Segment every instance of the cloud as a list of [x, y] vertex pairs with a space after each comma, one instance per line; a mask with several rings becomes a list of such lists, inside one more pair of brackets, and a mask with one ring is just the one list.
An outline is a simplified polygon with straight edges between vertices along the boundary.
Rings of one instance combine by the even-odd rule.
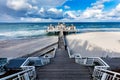
[[12, 9], [15, 10], [22, 10], [31, 9], [32, 7], [33, 6], [26, 2], [28, 1], [25, 0], [7, 0], [7, 6]]
[[110, 2], [112, 0], [100, 0], [96, 1], [97, 2], [90, 4], [93, 6], [97, 6], [105, 3], [106, 2]]
[[120, 9], [120, 2], [111, 12], [113, 16], [115, 15], [119, 15]]
[[52, 8], [45, 8], [41, 7], [38, 11], [34, 12], [36, 11], [32, 12], [34, 11], [29, 12], [28, 11], [26, 15], [29, 17], [39, 18], [48, 19], [62, 19], [63, 17], [63, 10], [62, 9]]
[[62, 11], [62, 9], [51, 8], [47, 10], [50, 12], [59, 13], [63, 12]]
[[59, 19], [63, 18], [63, 10], [61, 9], [51, 8], [46, 11], [46, 16], [48, 16], [50, 18], [55, 19]]
[[43, 7], [49, 7], [47, 8], [51, 7], [55, 7], [60, 6], [66, 2], [66, 0], [7, 0], [7, 6], [12, 9], [15, 10], [29, 9], [32, 9], [34, 5], [35, 6], [36, 6], [40, 8]]
[[77, 18], [76, 15], [76, 11], [67, 11], [64, 13], [64, 17], [70, 19], [76, 19]]
[[34, 5], [37, 5], [41, 7], [57, 7], [62, 5], [68, 0], [30, 0], [32, 1], [29, 0], [29, 4], [30, 3]]
[[81, 12], [75, 11], [66, 11], [65, 14], [65, 20], [70, 19], [74, 19], [71, 21], [96, 21], [94, 22], [99, 21], [119, 21], [120, 19], [120, 13], [119, 15], [120, 11], [120, 2], [117, 6], [116, 4], [116, 7], [108, 11], [104, 11], [105, 8], [104, 3], [109, 2], [111, 1], [109, 0], [100, 0], [96, 1], [96, 2], [91, 4], [91, 7], [85, 8], [87, 9]]
[[6, 11], [3, 12], [6, 13], [11, 16], [16, 17], [26, 17], [41, 18], [45, 19], [43, 18], [47, 19], [51, 18], [52, 19], [59, 19], [63, 18], [63, 10], [61, 9], [57, 9], [56, 7], [60, 6], [66, 2], [64, 1], [68, 1], [66, 0], [6, 0]]
[[40, 18], [28, 18], [30, 17], [26, 18], [22, 17], [20, 19], [23, 23], [24, 21], [29, 22], [39, 22], [43, 20]]
[[26, 17], [28, 18], [21, 17], [20, 20], [20, 22], [58, 22], [60, 20], [50, 19], [51, 18], [47, 19], [40, 18], [36, 18]]
[[[106, 5], [104, 4], [107, 3], [108, 3], [112, 0], [98, 0], [94, 3], [90, 4], [92, 5], [90, 6], [85, 9], [81, 11], [81, 9], [74, 10], [72, 6], [68, 6], [68, 4], [63, 4], [67, 1], [72, 1], [70, 0], [0, 0], [0, 17], [1, 17], [0, 21], [16, 21], [14, 20], [22, 21], [31, 21], [35, 22], [53, 21], [51, 22], [58, 21], [119, 21], [120, 19], [120, 3], [115, 7], [111, 9], [108, 10], [110, 11], [105, 10]], [[2, 14], [4, 15], [1, 15]]]
[[87, 19], [97, 17], [98, 16], [99, 18], [102, 13], [102, 10], [100, 9], [88, 9], [86, 10], [85, 10], [81, 16], [83, 17], [81, 18], [86, 18]]
[[109, 12], [106, 12], [106, 17], [114, 20], [120, 20], [120, 13], [119, 15], [120, 11], [120, 2], [116, 7]]
[[65, 5], [64, 8], [66, 9], [70, 9], [70, 6]]
[[98, 20], [103, 19], [105, 13], [104, 10], [104, 3], [111, 1], [109, 0], [99, 0], [96, 2], [91, 4], [92, 6], [93, 7], [88, 7], [81, 15], [79, 18], [86, 19], [91, 19], [96, 20], [94, 19]]
[[100, 0], [95, 3], [93, 3], [91, 8], [87, 8], [83, 13], [83, 16], [86, 18], [91, 18], [96, 16], [102, 14], [102, 9], [103, 11], [104, 7], [103, 3], [109, 0]]

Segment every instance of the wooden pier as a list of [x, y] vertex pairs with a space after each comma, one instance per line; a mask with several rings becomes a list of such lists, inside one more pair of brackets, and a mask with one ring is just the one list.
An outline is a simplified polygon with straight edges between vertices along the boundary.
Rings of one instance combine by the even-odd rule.
[[60, 34], [58, 38], [59, 39], [58, 42], [58, 47], [56, 51], [55, 58], [53, 58], [51, 59], [51, 63], [47, 65], [41, 67], [37, 67], [36, 69], [37, 75], [37, 80], [81, 80], [79, 79], [84, 80], [92, 80], [91, 75], [89, 71], [88, 67], [75, 63], [74, 59], [70, 59], [69, 57], [66, 49], [65, 46], [63, 31], [60, 31]]
[[64, 32], [69, 32], [67, 33], [72, 32], [77, 32], [77, 29], [76, 28], [72, 23], [71, 26], [68, 26], [64, 24], [58, 24], [57, 26], [53, 26], [51, 23], [50, 26], [48, 26], [47, 30], [45, 31], [49, 33], [52, 32], [60, 32], [62, 30]]

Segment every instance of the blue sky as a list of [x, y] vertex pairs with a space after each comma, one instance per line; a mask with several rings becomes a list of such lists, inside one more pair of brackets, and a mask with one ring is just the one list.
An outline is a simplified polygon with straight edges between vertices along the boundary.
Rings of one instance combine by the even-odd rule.
[[120, 0], [0, 0], [0, 22], [60, 22], [80, 22], [101, 22], [112, 21], [116, 22], [120, 21]]

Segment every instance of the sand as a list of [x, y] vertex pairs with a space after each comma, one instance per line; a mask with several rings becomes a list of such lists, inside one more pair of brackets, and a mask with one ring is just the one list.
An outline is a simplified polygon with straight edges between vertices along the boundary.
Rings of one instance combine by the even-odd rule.
[[70, 35], [67, 36], [67, 39], [68, 45], [70, 49], [73, 54], [77, 54], [77, 53], [81, 54], [82, 57], [120, 57], [120, 32], [92, 32], [88, 33], [85, 33]]
[[0, 41], [0, 57], [9, 58], [15, 58], [23, 56], [27, 54], [29, 54], [41, 49], [45, 47], [54, 43], [58, 42], [58, 40], [57, 36], [55, 37], [46, 37], [34, 39], [30, 39], [18, 40], [10, 40]]

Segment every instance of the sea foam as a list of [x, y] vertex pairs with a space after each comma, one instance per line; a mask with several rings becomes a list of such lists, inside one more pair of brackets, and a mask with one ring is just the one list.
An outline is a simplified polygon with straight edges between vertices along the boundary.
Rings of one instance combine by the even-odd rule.
[[46, 34], [45, 30], [32, 30], [28, 31], [13, 31], [9, 32], [11, 31], [7, 32], [0, 32], [0, 36], [3, 37], [10, 37], [14, 38], [21, 37], [29, 37], [36, 36], [45, 35]]

